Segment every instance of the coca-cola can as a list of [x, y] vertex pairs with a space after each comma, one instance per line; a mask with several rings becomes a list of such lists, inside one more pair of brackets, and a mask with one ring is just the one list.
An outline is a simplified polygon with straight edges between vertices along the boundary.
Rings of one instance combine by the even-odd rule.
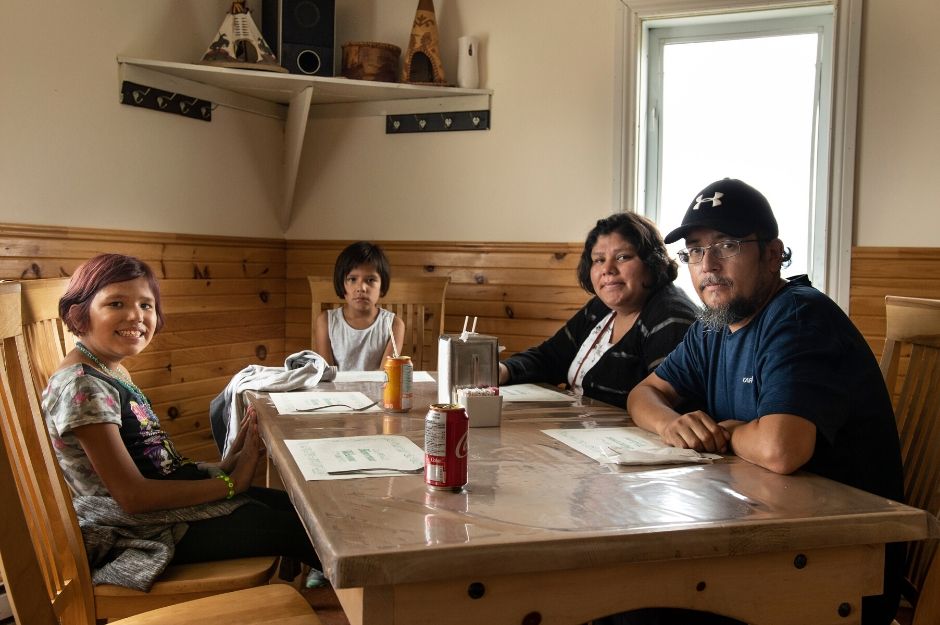
[[467, 466], [469, 419], [464, 407], [458, 404], [431, 404], [425, 419], [425, 480], [428, 487], [435, 490], [446, 490], [458, 492], [466, 485], [468, 473]]

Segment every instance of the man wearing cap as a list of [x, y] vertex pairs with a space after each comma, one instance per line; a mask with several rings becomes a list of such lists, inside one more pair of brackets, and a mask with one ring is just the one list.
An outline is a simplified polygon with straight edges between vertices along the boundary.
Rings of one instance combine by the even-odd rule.
[[[784, 281], [779, 274], [792, 255], [778, 237], [778, 225], [766, 197], [744, 182], [728, 178], [712, 183], [693, 199], [680, 226], [665, 237], [667, 244], [684, 237], [686, 248], [679, 252], [679, 260], [688, 265], [691, 277], [705, 308], [677, 348], [629, 394], [627, 408], [637, 425], [660, 435], [667, 444], [704, 451], [730, 453], [782, 475], [804, 469], [891, 499], [902, 500], [903, 486], [898, 437], [892, 406], [878, 364], [865, 340], [841, 309], [802, 275]], [[884, 595], [864, 598], [862, 616], [863, 625], [890, 623], [897, 608], [903, 552], [902, 545], [888, 545]], [[672, 409], [682, 401], [692, 401], [705, 409], [681, 414]]]

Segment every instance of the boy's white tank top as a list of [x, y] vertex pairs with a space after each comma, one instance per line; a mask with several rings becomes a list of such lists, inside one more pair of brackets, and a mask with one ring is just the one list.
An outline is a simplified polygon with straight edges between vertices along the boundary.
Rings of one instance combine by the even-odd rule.
[[341, 307], [328, 310], [328, 329], [335, 363], [340, 371], [364, 371], [382, 369], [382, 357], [386, 350], [389, 338], [388, 326], [395, 314], [380, 307], [378, 316], [370, 326], [361, 330], [352, 328], [344, 319]]

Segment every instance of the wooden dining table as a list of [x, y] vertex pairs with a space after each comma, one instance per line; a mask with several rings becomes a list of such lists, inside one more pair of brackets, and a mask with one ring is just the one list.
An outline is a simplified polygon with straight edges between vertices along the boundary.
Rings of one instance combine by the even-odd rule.
[[[556, 402], [504, 402], [501, 426], [469, 430], [469, 483], [460, 493], [429, 490], [422, 475], [305, 481], [284, 440], [382, 434], [404, 435], [423, 448], [424, 414], [437, 397], [436, 382], [416, 382], [414, 407], [410, 412], [279, 414], [267, 393], [250, 393], [273, 471], [289, 493], [351, 624], [573, 625], [606, 615], [643, 607], [668, 606], [715, 612], [757, 625], [859, 624], [861, 596], [881, 593], [885, 542], [916, 541], [937, 535], [936, 520], [928, 513], [804, 472], [784, 477], [731, 456], [709, 464], [640, 467], [600, 463], [542, 432], [551, 429], [622, 427], [632, 425], [625, 410], [575, 396]], [[373, 399], [381, 399], [380, 382], [321, 383], [317, 389], [358, 391]]]

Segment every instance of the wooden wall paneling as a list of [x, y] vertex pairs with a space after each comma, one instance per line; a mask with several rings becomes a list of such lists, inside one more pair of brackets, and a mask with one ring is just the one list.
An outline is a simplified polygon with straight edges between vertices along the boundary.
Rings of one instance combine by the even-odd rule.
[[[850, 317], [863, 335], [879, 360], [884, 346], [886, 321], [884, 299], [886, 295], [894, 295], [940, 299], [940, 248], [856, 247], [853, 251], [850, 290]], [[906, 345], [899, 361], [898, 388], [902, 384], [909, 361], [910, 347]]]
[[14, 225], [0, 225], [0, 279], [25, 279], [71, 275], [78, 265], [99, 252], [117, 252], [136, 256], [149, 263], [160, 279], [166, 326], [142, 355], [127, 362], [136, 382], [147, 392], [161, 421], [182, 453], [198, 459], [215, 459], [218, 454], [211, 436], [208, 419], [209, 402], [227, 384], [233, 374], [252, 362], [280, 366], [285, 359], [285, 244], [283, 240]]
[[[172, 397], [158, 401], [152, 399], [154, 408], [161, 416], [161, 424], [175, 439], [176, 435], [195, 432], [206, 426], [207, 407], [209, 403], [218, 393], [213, 390], [208, 393], [189, 395], [185, 397]], [[189, 388], [191, 392], [197, 393], [199, 391]]]
[[209, 362], [222, 362], [228, 360], [250, 361], [267, 366], [279, 366], [283, 364], [284, 347], [284, 339], [277, 339], [263, 344], [256, 341], [233, 342], [219, 345], [193, 347], [151, 352], [148, 350], [133, 359], [134, 367], [140, 370], [155, 369], [165, 369], [176, 377], [172, 382], [181, 382], [193, 376], [188, 372], [190, 367], [197, 367]]
[[239, 325], [238, 309], [234, 309], [230, 318], [230, 325], [202, 330], [193, 330], [177, 332], [173, 331], [171, 322], [173, 318], [171, 314], [167, 316], [167, 325], [162, 332], [157, 334], [151, 342], [154, 351], [189, 348], [195, 345], [223, 345], [240, 341], [273, 339], [283, 336], [284, 326], [283, 322], [268, 323], [251, 326]]
[[[252, 363], [280, 366], [287, 354], [310, 347], [308, 274], [331, 274], [336, 256], [350, 241], [293, 241], [0, 224], [0, 279], [26, 279], [70, 275], [79, 264], [95, 254], [108, 251], [132, 254], [148, 262], [160, 276], [168, 325], [145, 352], [128, 363], [136, 379], [154, 401], [155, 409], [183, 453], [207, 459], [217, 454], [208, 429], [208, 403], [240, 368]], [[478, 316], [478, 332], [495, 334], [506, 347], [503, 357], [532, 346], [552, 335], [589, 297], [576, 284], [575, 270], [581, 250], [581, 244], [407, 242], [380, 242], [392, 262], [393, 276], [450, 275], [445, 330], [459, 332], [465, 316]], [[940, 298], [940, 248], [860, 248], [853, 248], [850, 316], [878, 356], [884, 341], [884, 296], [888, 294]]]
[[[588, 294], [578, 287], [575, 272], [582, 244], [480, 243], [380, 242], [392, 265], [392, 277], [449, 276], [451, 280], [446, 299], [445, 332], [460, 332], [465, 316], [478, 316], [477, 332], [496, 335], [507, 348], [504, 357], [538, 343], [550, 336], [588, 299]], [[286, 346], [289, 351], [308, 347], [312, 344], [309, 327], [309, 292], [306, 275], [331, 275], [336, 257], [350, 241], [287, 241]]]
[[860, 247], [854, 247], [852, 253], [850, 292], [850, 316], [879, 358], [882, 351], [885, 335], [885, 319], [884, 296], [894, 295], [940, 299], [940, 248]]

